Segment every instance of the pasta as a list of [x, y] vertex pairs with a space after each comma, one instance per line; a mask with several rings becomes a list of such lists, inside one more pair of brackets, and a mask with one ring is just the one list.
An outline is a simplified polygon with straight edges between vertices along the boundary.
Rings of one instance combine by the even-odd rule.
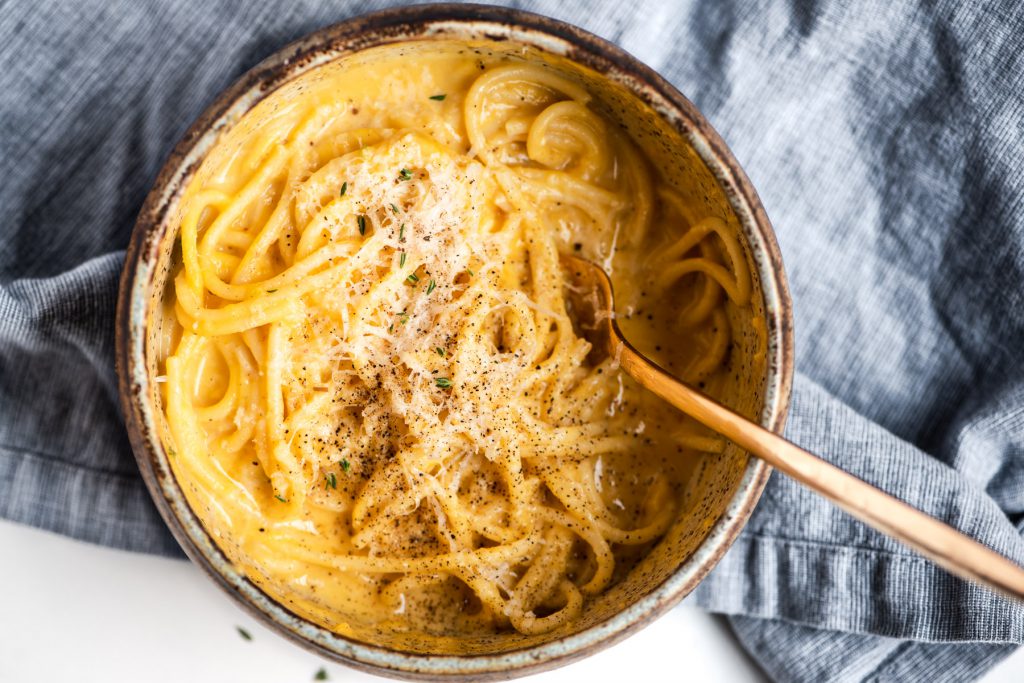
[[688, 470], [699, 453], [718, 453], [724, 444], [634, 385], [609, 358], [596, 358], [566, 308], [559, 253], [575, 252], [605, 265], [617, 285], [623, 326], [638, 345], [688, 381], [712, 387], [727, 365], [732, 339], [729, 311], [748, 306], [752, 286], [744, 252], [728, 226], [718, 217], [699, 215], [657, 171], [633, 141], [600, 112], [599, 103], [577, 78], [528, 60], [440, 43], [410, 61], [392, 52], [274, 92], [212, 149], [181, 201], [180, 238], [162, 365], [167, 448], [176, 477], [208, 530], [252, 579], [304, 616], [339, 631], [358, 626], [449, 635], [476, 632], [539, 634], [570, 627], [588, 600], [619, 580], [674, 522]]

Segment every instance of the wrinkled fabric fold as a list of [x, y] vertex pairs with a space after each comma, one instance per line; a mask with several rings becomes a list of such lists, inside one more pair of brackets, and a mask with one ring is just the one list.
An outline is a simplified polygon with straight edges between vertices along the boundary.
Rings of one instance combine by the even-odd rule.
[[[574, 3], [541, 0], [514, 5], [572, 22], [617, 43], [666, 76], [703, 111], [729, 144], [757, 188], [777, 231], [794, 295], [797, 372], [787, 436], [803, 446], [961, 529], [1017, 561], [1024, 561], [1024, 145], [1024, 16], [1013, 2], [614, 2]], [[77, 3], [7, 3], [0, 12], [0, 323], [0, 517], [126, 550], [181, 556], [138, 476], [119, 412], [113, 362], [114, 310], [123, 250], [146, 192], [177, 139], [218, 93], [262, 58], [311, 30], [394, 2], [182, 2], [159, 4], [90, 0]], [[728, 615], [740, 642], [779, 681], [968, 680], [981, 675], [1024, 640], [1024, 613], [1018, 606], [948, 575], [776, 473], [745, 532], [695, 593], [696, 604]]]

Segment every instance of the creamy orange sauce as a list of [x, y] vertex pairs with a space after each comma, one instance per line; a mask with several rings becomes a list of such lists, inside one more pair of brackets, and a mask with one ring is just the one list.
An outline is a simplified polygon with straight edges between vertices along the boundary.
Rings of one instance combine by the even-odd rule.
[[701, 213], [603, 110], [600, 97], [571, 72], [505, 48], [440, 41], [378, 48], [318, 68], [273, 92], [218, 142], [187, 189], [179, 216], [181, 237], [161, 363], [171, 465], [192, 506], [224, 550], [258, 585], [302, 616], [343, 633], [367, 638], [400, 631], [443, 639], [485, 633], [539, 634], [571, 627], [589, 600], [620, 580], [673, 523], [694, 458], [723, 450], [723, 443], [630, 381], [610, 358], [595, 359], [567, 313], [559, 253], [572, 253], [605, 265], [615, 283], [620, 324], [633, 343], [677, 375], [714, 393], [728, 372], [735, 316], [749, 307], [752, 283], [740, 245], [721, 219]]

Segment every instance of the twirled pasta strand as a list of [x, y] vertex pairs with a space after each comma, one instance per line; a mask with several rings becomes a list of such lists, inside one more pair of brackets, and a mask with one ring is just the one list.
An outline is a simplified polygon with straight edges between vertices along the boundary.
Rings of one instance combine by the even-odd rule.
[[[166, 411], [176, 474], [202, 506], [201, 517], [234, 538], [259, 571], [315, 602], [330, 599], [286, 578], [302, 565], [358, 578], [372, 589], [336, 608], [348, 616], [387, 624], [410, 616], [412, 597], [474, 595], [478, 605], [458, 623], [537, 634], [563, 627], [578, 617], [586, 600], [615, 581], [617, 547], [651, 545], [663, 535], [677, 515], [672, 488], [666, 475], [607, 482], [602, 458], [629, 458], [669, 443], [709, 451], [722, 450], [716, 440], [655, 425], [645, 432], [642, 390], [624, 382], [611, 358], [594, 363], [565, 306], [558, 250], [586, 235], [588, 251], [612, 268], [621, 251], [647, 245], [655, 220], [677, 222], [674, 241], [660, 251], [650, 287], [665, 301], [683, 293], [678, 322], [684, 329], [708, 329], [706, 347], [684, 372], [690, 378], [706, 378], [723, 366], [731, 337], [722, 294], [736, 307], [748, 304], [752, 287], [741, 247], [721, 219], [689, 217], [678, 196], [657, 183], [636, 146], [593, 110], [585, 87], [546, 68], [516, 62], [490, 68], [474, 79], [462, 99], [463, 148], [442, 144], [422, 131], [349, 123], [348, 106], [294, 106], [251, 137], [226, 167], [188, 197], [181, 218], [181, 268], [173, 283], [180, 337], [166, 363]], [[636, 494], [628, 506], [608, 492], [628, 489]]]

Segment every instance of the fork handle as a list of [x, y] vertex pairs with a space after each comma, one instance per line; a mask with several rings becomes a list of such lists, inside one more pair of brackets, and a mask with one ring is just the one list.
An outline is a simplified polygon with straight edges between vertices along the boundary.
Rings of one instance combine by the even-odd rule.
[[988, 587], [1014, 599], [1024, 602], [1024, 569], [970, 537], [807, 451], [742, 416], [675, 378], [639, 353], [624, 338], [613, 321], [612, 352], [626, 372], [641, 384], [680, 410], [831, 501], [854, 517], [910, 547], [953, 574]]

